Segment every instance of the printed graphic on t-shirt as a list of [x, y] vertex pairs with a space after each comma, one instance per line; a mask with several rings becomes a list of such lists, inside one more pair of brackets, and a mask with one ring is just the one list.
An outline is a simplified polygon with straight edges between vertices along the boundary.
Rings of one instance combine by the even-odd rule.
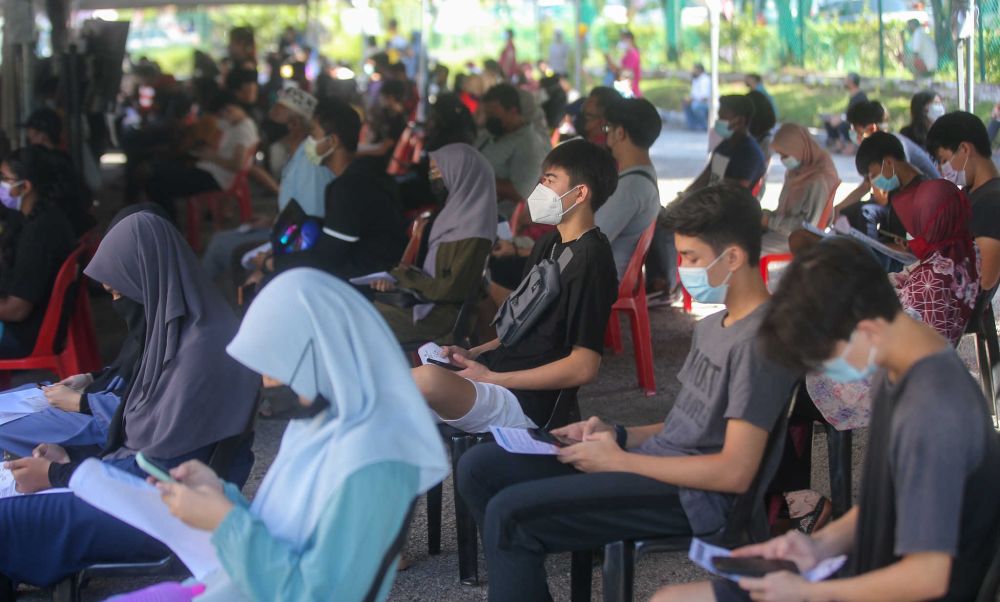
[[717, 153], [712, 155], [711, 164], [711, 168], [709, 178], [709, 185], [715, 185], [722, 182], [726, 175], [730, 161], [730, 157]]

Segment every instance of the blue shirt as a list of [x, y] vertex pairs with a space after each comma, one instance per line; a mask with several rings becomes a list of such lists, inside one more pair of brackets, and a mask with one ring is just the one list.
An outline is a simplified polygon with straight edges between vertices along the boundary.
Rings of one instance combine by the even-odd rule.
[[295, 199], [303, 209], [307, 215], [322, 218], [325, 214], [325, 190], [328, 184], [336, 178], [333, 172], [324, 165], [314, 165], [306, 157], [304, 151], [304, 144], [301, 143], [282, 171], [278, 200], [279, 214], [291, 199]]

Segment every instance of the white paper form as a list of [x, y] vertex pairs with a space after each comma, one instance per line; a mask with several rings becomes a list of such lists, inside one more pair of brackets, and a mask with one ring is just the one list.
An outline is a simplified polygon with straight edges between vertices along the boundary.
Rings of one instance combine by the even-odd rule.
[[10, 470], [0, 465], [0, 499], [8, 497], [27, 495], [36, 495], [58, 493], [67, 493], [71, 490], [64, 488], [57, 488], [40, 491], [35, 494], [22, 494], [16, 490], [16, 482]]
[[387, 272], [382, 271], [349, 279], [349, 283], [360, 286], [366, 286], [371, 284], [376, 281], [383, 280], [389, 281], [389, 282], [394, 284], [398, 281], [396, 278]]
[[42, 390], [35, 386], [29, 386], [0, 394], [0, 426], [29, 414], [38, 412], [50, 407], [49, 403]]
[[[731, 557], [731, 550], [709, 544], [697, 538], [693, 538], [689, 551], [689, 557], [695, 564], [709, 572], [733, 581], [737, 581], [744, 577], [723, 573], [716, 570], [712, 562], [712, 557]], [[825, 559], [808, 571], [804, 572], [801, 576], [808, 581], [815, 582], [825, 580], [838, 571], [846, 562], [846, 556], [842, 555]]]
[[449, 359], [445, 354], [440, 346], [433, 342], [429, 342], [418, 348], [417, 352], [422, 364], [426, 365], [428, 363], [428, 359], [434, 359], [441, 362], [450, 363]]
[[84, 501], [161, 541], [173, 551], [197, 579], [201, 579], [221, 567], [211, 540], [211, 532], [192, 528], [170, 514], [157, 489], [140, 478], [112, 467], [96, 459], [91, 458], [84, 461], [74, 473], [70, 481], [70, 489]]
[[507, 451], [513, 453], [535, 455], [558, 455], [558, 447], [554, 445], [540, 441], [532, 437], [527, 429], [491, 426], [490, 429], [498, 445]]

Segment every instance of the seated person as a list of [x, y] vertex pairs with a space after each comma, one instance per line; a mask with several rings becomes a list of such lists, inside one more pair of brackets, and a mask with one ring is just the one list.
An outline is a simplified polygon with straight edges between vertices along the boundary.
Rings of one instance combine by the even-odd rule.
[[[347, 279], [390, 269], [397, 264], [406, 244], [405, 227], [396, 203], [394, 183], [385, 173], [384, 168], [371, 159], [355, 158], [361, 124], [358, 113], [346, 103], [335, 99], [324, 99], [317, 106], [312, 123], [311, 137], [316, 140], [315, 153], [335, 178], [325, 189], [322, 233], [310, 248], [274, 256], [274, 269], [281, 271], [296, 267], [316, 267], [343, 279]], [[283, 233], [272, 232], [272, 242]]]
[[765, 175], [766, 167], [765, 157], [759, 145], [748, 132], [754, 115], [754, 106], [751, 100], [744, 95], [728, 95], [720, 97], [718, 118], [715, 124], [715, 131], [723, 140], [713, 151], [708, 164], [703, 171], [684, 192], [684, 195], [708, 186], [730, 181], [749, 190]]
[[[74, 470], [87, 457], [99, 455], [105, 463], [138, 476], [146, 476], [134, 459], [139, 450], [162, 466], [170, 468], [192, 459], [208, 461], [218, 442], [245, 432], [259, 394], [260, 379], [225, 354], [224, 346], [234, 335], [239, 324], [232, 310], [202, 272], [189, 245], [167, 220], [144, 212], [123, 218], [104, 238], [85, 272], [88, 277], [104, 284], [115, 298], [126, 297], [144, 308], [147, 346], [136, 370], [132, 386], [115, 413], [107, 442], [101, 447], [75, 449], [42, 443], [29, 457], [7, 463], [22, 494], [66, 486]], [[27, 495], [0, 499], [0, 524], [6, 545], [0, 547], [0, 573], [15, 582], [47, 586], [95, 562], [151, 560], [164, 557], [166, 549], [152, 538], [100, 511], [67, 492], [47, 495]], [[240, 484], [249, 476], [253, 456], [249, 437], [236, 452], [227, 477]]]
[[482, 98], [481, 106], [486, 118], [485, 126], [489, 137], [477, 147], [493, 167], [497, 181], [496, 185], [498, 201], [508, 201], [515, 204], [527, 198], [537, 183], [538, 170], [548, 149], [522, 111], [521, 99], [517, 89], [509, 84], [499, 84], [489, 89]]
[[747, 130], [761, 148], [765, 158], [765, 166], [772, 152], [770, 146], [777, 120], [773, 103], [766, 94], [758, 90], [752, 90], [745, 95], [752, 103], [754, 107], [753, 117]]
[[69, 221], [53, 200], [56, 192], [51, 189], [55, 178], [42, 148], [28, 147], [15, 151], [3, 159], [0, 169], [0, 184], [7, 193], [6, 201], [0, 209], [0, 331], [0, 358], [17, 358], [29, 355], [34, 348], [58, 272], [76, 245], [76, 239]]
[[495, 196], [495, 179], [489, 163], [472, 147], [466, 144], [452, 144], [430, 152], [431, 189], [443, 207], [424, 228], [425, 243], [416, 265], [400, 265], [389, 272], [397, 281], [380, 280], [371, 285], [376, 291], [387, 292], [400, 289], [418, 294], [421, 302], [411, 307], [400, 307], [382, 302], [376, 293], [375, 299], [377, 308], [401, 343], [447, 339], [454, 326], [461, 306], [472, 290], [479, 290], [485, 261], [493, 244], [497, 227], [497, 206]]
[[770, 433], [787, 407], [796, 375], [768, 361], [758, 350], [758, 328], [765, 315], [769, 296], [758, 269], [760, 205], [745, 189], [730, 185], [708, 187], [669, 204], [666, 219], [674, 233], [682, 259], [681, 278], [694, 297], [705, 302], [726, 302], [727, 309], [697, 323], [692, 348], [678, 377], [682, 386], [669, 416], [661, 423], [629, 428], [606, 423], [597, 417], [552, 431], [557, 435], [580, 442], [561, 449], [558, 457], [508, 454], [495, 444], [477, 445], [463, 455], [456, 474], [460, 493], [482, 530], [483, 546], [490, 572], [490, 600], [549, 600], [543, 557], [548, 553], [598, 548], [609, 542], [653, 535], [683, 535], [713, 533], [724, 527], [733, 499], [750, 487], [761, 465]]
[[946, 113], [945, 106], [940, 95], [931, 89], [915, 93], [912, 97], [910, 104], [910, 123], [900, 129], [900, 134], [907, 137], [922, 148], [926, 148], [926, 139], [927, 133], [935, 121]]
[[1000, 280], [1000, 172], [992, 161], [988, 134], [981, 120], [971, 113], [957, 111], [939, 118], [929, 131], [927, 147], [941, 165], [943, 177], [962, 187], [971, 202], [972, 211], [969, 228], [973, 236], [981, 258], [980, 279], [981, 288], [985, 291], [995, 288]]
[[583, 140], [571, 140], [553, 149], [543, 162], [541, 182], [528, 198], [533, 219], [558, 226], [555, 232], [538, 241], [528, 265], [533, 266], [544, 259], [568, 257], [568, 262], [560, 272], [560, 294], [519, 341], [511, 346], [502, 345], [499, 338], [467, 351], [454, 346], [443, 348], [450, 361], [463, 369], [457, 373], [431, 364], [413, 369], [413, 375], [424, 398], [444, 423], [467, 432], [483, 432], [490, 426], [528, 427], [546, 425], [562, 389], [574, 389], [595, 379], [601, 362], [604, 336], [611, 307], [617, 297], [617, 281], [610, 243], [594, 225], [594, 211], [603, 205], [616, 186], [615, 164], [609, 152]]
[[370, 157], [377, 158], [384, 168], [388, 166], [390, 159], [398, 141], [407, 127], [408, 115], [404, 106], [404, 102], [407, 95], [406, 82], [398, 80], [386, 80], [378, 91], [378, 104], [370, 110], [368, 123], [370, 139], [364, 144], [358, 146], [357, 157]]
[[810, 249], [794, 262], [780, 284], [761, 329], [766, 354], [797, 369], [820, 369], [836, 380], [851, 381], [873, 373], [872, 403], [874, 410], [858, 505], [843, 517], [810, 537], [794, 531], [765, 543], [738, 549], [733, 555], [791, 560], [803, 572], [826, 558], [848, 553], [850, 576], [811, 584], [788, 572], [771, 573], [765, 577], [674, 586], [660, 591], [654, 601], [803, 600], [973, 600], [995, 553], [998, 505], [984, 502], [1000, 497], [1000, 447], [980, 389], [947, 341], [930, 327], [911, 318], [903, 311], [880, 266], [861, 245], [846, 239], [833, 239]]
[[191, 152], [199, 159], [196, 165], [191, 167], [178, 163], [161, 163], [155, 166], [146, 188], [147, 197], [161, 206], [176, 220], [176, 208], [173, 200], [205, 192], [229, 189], [238, 173], [245, 168], [252, 159], [249, 154], [257, 146], [259, 139], [256, 126], [244, 107], [231, 91], [220, 91], [207, 109], [217, 115], [223, 128], [217, 149], [205, 147]]
[[325, 273], [297, 268], [279, 276], [257, 296], [227, 351], [245, 365], [262, 374], [266, 386], [288, 385], [297, 396], [302, 410], [288, 425], [278, 453], [252, 503], [241, 495], [239, 485], [223, 482], [209, 467], [193, 459], [170, 471], [180, 484], [159, 483], [163, 500], [173, 514], [192, 527], [212, 532], [212, 542], [223, 568], [204, 578], [207, 589], [197, 600], [224, 602], [240, 600], [386, 600], [394, 579], [401, 538], [416, 498], [448, 476], [448, 465], [438, 433], [425, 410], [412, 403], [417, 393], [392, 335], [369, 304], [349, 286]]
[[780, 193], [776, 210], [765, 210], [763, 225], [766, 229], [763, 237], [762, 254], [788, 253], [788, 235], [802, 227], [803, 221], [819, 226], [819, 221], [840, 182], [836, 167], [828, 153], [816, 143], [807, 129], [796, 124], [786, 123], [775, 134], [771, 147], [779, 156], [786, 169], [785, 180]]
[[850, 135], [851, 125], [846, 116], [853, 106], [869, 101], [866, 93], [860, 89], [860, 76], [856, 73], [848, 73], [844, 80], [844, 87], [850, 96], [844, 113], [836, 115], [828, 115], [823, 118], [823, 123], [827, 133], [826, 146], [836, 152], [843, 152], [848, 149], [853, 153], [853, 148]]

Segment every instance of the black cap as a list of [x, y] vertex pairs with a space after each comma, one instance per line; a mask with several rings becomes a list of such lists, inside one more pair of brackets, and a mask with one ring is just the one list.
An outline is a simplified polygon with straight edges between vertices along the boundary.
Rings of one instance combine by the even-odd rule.
[[34, 129], [48, 135], [53, 143], [58, 144], [61, 138], [62, 128], [62, 119], [55, 110], [44, 108], [36, 111], [29, 115], [26, 121], [19, 125], [22, 127]]

